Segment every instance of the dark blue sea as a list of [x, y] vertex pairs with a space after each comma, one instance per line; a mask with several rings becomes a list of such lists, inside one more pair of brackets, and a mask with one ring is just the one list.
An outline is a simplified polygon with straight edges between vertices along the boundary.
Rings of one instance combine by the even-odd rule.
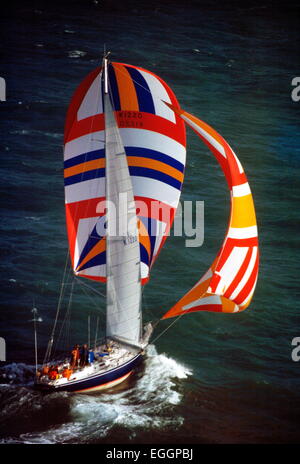
[[[6, 341], [6, 362], [0, 362], [0, 443], [36, 443], [223, 444], [300, 443], [300, 361], [292, 360], [293, 338], [300, 337], [299, 268], [300, 135], [299, 130], [300, 103], [291, 98], [293, 78], [300, 75], [299, 56], [299, 2], [288, 1], [283, 4], [263, 0], [255, 2], [185, 1], [113, 1], [109, 0], [10, 2], [1, 7], [1, 76], [6, 80], [6, 101], [0, 101], [0, 162], [1, 218], [0, 229], [1, 335]], [[239, 314], [196, 313], [183, 317], [162, 334], [172, 320], [163, 321], [157, 326], [145, 365], [125, 383], [113, 391], [92, 395], [57, 393], [44, 396], [32, 388], [34, 368], [34, 338], [31, 309], [35, 304], [43, 321], [38, 324], [38, 356], [41, 363], [54, 320], [67, 251], [64, 204], [62, 149], [64, 120], [71, 96], [82, 79], [101, 62], [104, 45], [112, 52], [113, 60], [140, 66], [158, 74], [171, 86], [183, 108], [210, 124], [227, 139], [244, 166], [253, 193], [258, 221], [261, 261], [257, 288], [250, 308]], [[228, 221], [229, 195], [225, 179], [213, 157], [192, 131], [187, 130], [188, 156], [182, 200], [204, 201], [204, 243], [198, 248], [185, 248], [185, 238], [171, 235], [153, 268], [151, 278], [144, 291], [144, 321], [158, 319], [195, 283], [211, 264], [223, 240]], [[75, 285], [70, 336], [72, 343], [86, 341], [88, 314], [94, 331], [99, 311], [105, 302], [100, 296], [95, 305]]]

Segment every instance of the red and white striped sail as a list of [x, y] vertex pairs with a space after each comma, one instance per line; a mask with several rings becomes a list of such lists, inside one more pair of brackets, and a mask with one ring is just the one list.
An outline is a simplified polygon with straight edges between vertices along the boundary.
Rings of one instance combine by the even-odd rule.
[[[147, 70], [130, 65], [112, 62], [108, 67], [108, 84], [109, 96], [127, 159], [133, 190], [139, 224], [139, 238], [141, 262], [141, 279], [143, 284], [149, 279], [149, 272], [162, 247], [172, 224], [180, 196], [184, 173], [186, 151], [185, 146], [185, 126], [181, 118], [162, 102], [166, 101], [178, 109], [178, 103], [173, 92], [163, 80]], [[77, 89], [70, 104], [66, 120], [64, 156], [65, 170], [65, 196], [67, 227], [71, 260], [75, 274], [89, 279], [106, 281], [106, 271], [105, 210], [103, 206], [105, 199], [105, 129], [103, 96], [104, 92], [101, 68], [97, 68], [87, 76]]]
[[216, 132], [213, 128], [187, 112], [171, 107], [198, 135], [217, 159], [225, 175], [231, 193], [231, 211], [228, 229], [224, 242], [213, 264], [205, 274], [186, 295], [181, 298], [163, 317], [163, 319], [197, 311], [208, 311], [232, 313], [241, 311], [248, 307], [252, 298], [257, 281], [259, 262], [259, 255], [256, 219], [252, 195], [244, 170], [235, 153], [221, 135]]

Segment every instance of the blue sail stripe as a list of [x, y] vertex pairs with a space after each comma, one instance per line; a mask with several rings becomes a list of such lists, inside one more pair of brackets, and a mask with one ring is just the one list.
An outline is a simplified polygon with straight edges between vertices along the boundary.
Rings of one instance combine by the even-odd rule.
[[127, 146], [129, 147], [125, 147], [126, 155], [128, 156], [143, 157], [163, 162], [163, 163], [167, 164], [172, 167], [173, 167], [183, 173], [185, 168], [185, 166], [181, 163], [175, 159], [170, 156], [154, 150], [145, 148], [135, 147]]
[[64, 167], [65, 169], [71, 167], [90, 161], [103, 158], [105, 157], [105, 150], [103, 149], [100, 149], [81, 154], [69, 159], [64, 162]]
[[141, 261], [145, 264], [149, 266], [150, 257], [149, 256], [147, 251], [144, 246], [140, 243], [140, 255]]
[[[138, 176], [156, 179], [169, 185], [179, 190], [181, 190], [182, 183], [173, 177], [159, 171], [153, 169], [141, 167], [133, 166], [129, 166], [130, 175], [134, 176]], [[88, 180], [104, 177], [105, 175], [105, 168], [99, 168], [99, 169], [88, 171], [64, 178], [64, 185], [67, 186]]]
[[80, 255], [80, 257], [76, 266], [77, 269], [88, 254], [100, 241], [103, 237], [98, 234], [97, 231], [97, 224], [96, 224], [88, 237], [87, 241]]
[[84, 181], [103, 177], [105, 176], [105, 168], [100, 168], [98, 169], [89, 171], [81, 173], [71, 176], [65, 178], [64, 181], [64, 185], [67, 186]]
[[181, 182], [168, 175], [156, 170], [142, 167], [130, 166], [129, 167], [130, 175], [134, 176], [138, 176], [156, 179], [173, 187], [179, 190], [181, 190]]
[[155, 247], [157, 231], [157, 221], [154, 219], [150, 217], [148, 218], [147, 219], [147, 228], [149, 236], [150, 242], [151, 255], [150, 256], [150, 262], [152, 262], [153, 255]]
[[108, 68], [109, 88], [110, 97], [111, 95], [113, 109], [118, 112], [121, 108], [120, 104], [120, 100], [117, 82], [114, 69], [112, 65], [110, 64]]
[[150, 113], [155, 114], [155, 109], [151, 92], [148, 85], [146, 81], [142, 75], [137, 69], [127, 66], [126, 67], [133, 81], [135, 88], [139, 105], [139, 110], [142, 112], [146, 112]]
[[[103, 251], [103, 252], [99, 254], [90, 260], [82, 266], [78, 272], [80, 273], [84, 270], [98, 265], [106, 264], [106, 251]], [[141, 260], [144, 264], [149, 265], [149, 261], [151, 261], [147, 251], [146, 250], [142, 244], [140, 242], [140, 248]], [[152, 251], [151, 255], [152, 253], [153, 255], [153, 249]], [[152, 260], [152, 255], [151, 258]]]
[[[82, 267], [78, 272], [80, 273], [82, 270], [95, 266], [95, 265], [106, 264], [106, 251], [104, 251], [99, 254], [90, 260], [83, 266]], [[141, 261], [147, 265], [149, 265], [150, 258], [147, 251], [144, 246], [140, 243], [140, 249]], [[153, 250], [151, 250], [151, 255], [153, 254]], [[154, 249], [152, 243], [152, 248]], [[78, 267], [79, 265], [81, 263], [78, 263]]]
[[106, 251], [103, 251], [103, 252], [97, 255], [82, 266], [78, 272], [80, 273], [84, 270], [92, 267], [104, 264], [106, 264]]

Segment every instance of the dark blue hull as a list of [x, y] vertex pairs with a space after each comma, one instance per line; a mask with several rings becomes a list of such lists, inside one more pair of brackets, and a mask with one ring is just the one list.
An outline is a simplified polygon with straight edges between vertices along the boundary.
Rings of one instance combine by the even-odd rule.
[[35, 387], [40, 390], [51, 392], [63, 391], [72, 392], [89, 392], [111, 388], [125, 380], [132, 372], [143, 360], [143, 355], [140, 353], [129, 361], [115, 368], [111, 369], [106, 372], [92, 375], [84, 379], [70, 381], [66, 384], [60, 385], [43, 384], [39, 382], [35, 383]]

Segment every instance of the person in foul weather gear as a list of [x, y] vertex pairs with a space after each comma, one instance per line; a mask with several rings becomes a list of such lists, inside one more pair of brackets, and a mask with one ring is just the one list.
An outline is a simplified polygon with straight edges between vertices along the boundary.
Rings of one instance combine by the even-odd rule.
[[88, 363], [88, 358], [89, 352], [87, 344], [85, 344], [81, 347], [80, 354], [80, 366], [83, 367], [87, 365]]
[[73, 349], [71, 353], [71, 359], [70, 363], [72, 368], [74, 368], [78, 366], [78, 362], [80, 358], [79, 345], [76, 345]]

